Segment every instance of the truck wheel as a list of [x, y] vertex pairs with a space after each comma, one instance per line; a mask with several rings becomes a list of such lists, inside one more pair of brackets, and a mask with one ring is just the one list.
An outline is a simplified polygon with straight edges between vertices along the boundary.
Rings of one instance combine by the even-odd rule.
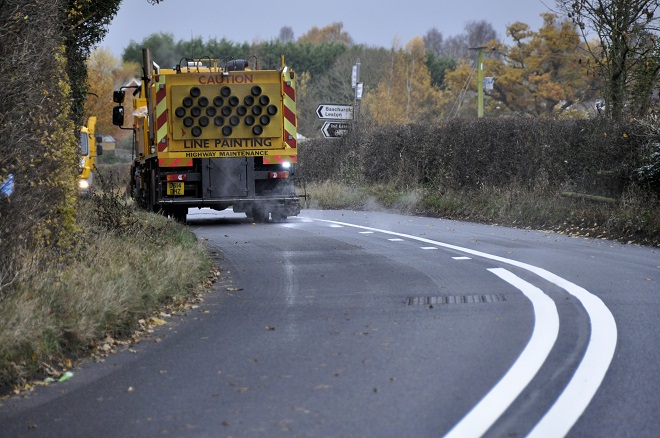
[[187, 216], [188, 208], [178, 208], [173, 211], [172, 216], [175, 220], [184, 224], [186, 224], [187, 220]]
[[286, 221], [287, 217], [288, 216], [284, 213], [282, 212], [273, 212], [272, 215], [272, 221], [275, 222], [282, 222]]
[[269, 218], [269, 213], [268, 211], [264, 211], [257, 207], [253, 207], [252, 210], [252, 216], [255, 222], [258, 223], [263, 223], [268, 222]]
[[186, 223], [187, 212], [188, 210], [187, 208], [177, 207], [164, 207], [160, 212], [165, 216], [173, 219], [184, 224]]

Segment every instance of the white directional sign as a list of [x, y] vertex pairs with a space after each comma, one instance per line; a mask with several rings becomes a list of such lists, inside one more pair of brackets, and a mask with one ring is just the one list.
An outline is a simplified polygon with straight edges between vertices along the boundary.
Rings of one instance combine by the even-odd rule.
[[322, 104], [320, 104], [316, 109], [319, 119], [349, 120], [353, 118], [353, 105]]
[[350, 124], [346, 122], [324, 122], [322, 129], [322, 132], [325, 138], [334, 138], [341, 137], [347, 134], [350, 127]]

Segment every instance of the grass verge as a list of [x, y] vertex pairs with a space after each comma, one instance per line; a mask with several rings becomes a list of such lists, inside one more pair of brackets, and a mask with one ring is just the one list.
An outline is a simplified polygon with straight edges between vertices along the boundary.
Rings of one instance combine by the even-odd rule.
[[144, 328], [156, 310], [181, 304], [194, 297], [199, 288], [208, 278], [212, 267], [206, 249], [185, 226], [159, 215], [136, 211], [113, 196], [96, 196], [91, 199], [81, 201], [78, 244], [63, 260], [45, 265], [36, 256], [22, 264], [26, 266], [14, 283], [11, 295], [0, 302], [0, 394], [6, 394], [26, 387], [26, 383], [38, 379], [55, 380], [71, 366], [73, 359], [93, 353], [100, 347], [107, 347], [107, 339], [127, 339], [136, 329]]
[[387, 210], [421, 215], [552, 231], [570, 235], [610, 239], [627, 243], [635, 243], [652, 246], [660, 246], [660, 199], [655, 195], [640, 191], [630, 190], [614, 203], [595, 202], [588, 199], [564, 197], [561, 193], [543, 189], [531, 190], [514, 185], [502, 188], [483, 187], [478, 190], [443, 190], [423, 188], [398, 188], [392, 185], [350, 186], [335, 182], [328, 181], [321, 183], [311, 183], [306, 186], [310, 196], [309, 207], [327, 209]]

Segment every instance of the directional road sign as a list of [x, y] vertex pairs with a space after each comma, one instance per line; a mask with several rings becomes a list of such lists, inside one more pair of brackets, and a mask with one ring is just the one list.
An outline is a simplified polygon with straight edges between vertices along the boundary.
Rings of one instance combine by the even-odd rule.
[[324, 122], [322, 129], [322, 132], [325, 138], [334, 138], [341, 137], [347, 134], [350, 127], [350, 123], [344, 122]]
[[316, 111], [319, 119], [349, 120], [353, 119], [353, 105], [324, 104], [320, 104]]

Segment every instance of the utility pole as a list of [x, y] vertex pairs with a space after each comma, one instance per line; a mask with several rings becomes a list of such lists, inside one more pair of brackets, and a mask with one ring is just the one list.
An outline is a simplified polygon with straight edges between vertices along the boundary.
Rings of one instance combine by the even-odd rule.
[[354, 100], [353, 121], [357, 124], [358, 120], [359, 106], [359, 101], [361, 100], [362, 96], [363, 85], [360, 81], [360, 65], [361, 67], [360, 59], [358, 58], [352, 69], [352, 86], [354, 89]]
[[482, 118], [484, 113], [483, 104], [483, 50], [487, 47], [481, 46], [479, 47], [471, 48], [468, 50], [477, 50], [478, 52], [477, 70], [478, 76], [478, 91], [477, 95], [478, 99], [478, 106], [477, 110], [478, 114], [478, 118]]

